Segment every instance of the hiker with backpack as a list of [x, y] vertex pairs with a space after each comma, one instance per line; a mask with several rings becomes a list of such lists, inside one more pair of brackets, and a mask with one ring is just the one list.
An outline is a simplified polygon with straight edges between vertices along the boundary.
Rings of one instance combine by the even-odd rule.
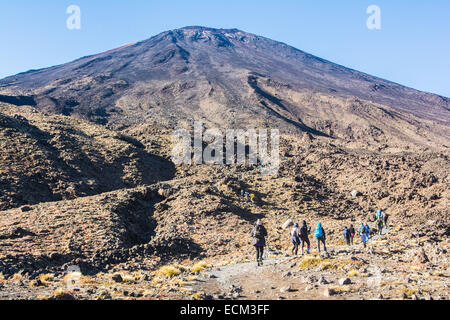
[[363, 242], [364, 248], [366, 248], [366, 244], [369, 240], [369, 229], [362, 223], [358, 231], [361, 236], [362, 242]]
[[375, 217], [375, 221], [377, 221], [379, 219], [383, 219], [383, 214], [382, 210], [378, 209], [376, 212]]
[[265, 239], [267, 235], [267, 231], [265, 227], [263, 225], [261, 219], [258, 219], [255, 227], [251, 230], [251, 235], [253, 239], [253, 244], [256, 250], [256, 259], [259, 267], [263, 265], [262, 259], [263, 260], [264, 247], [266, 243]]
[[383, 219], [384, 218], [380, 217], [376, 220], [376, 223], [379, 235], [382, 235], [383, 223]]
[[293, 246], [292, 251], [292, 255], [297, 255], [298, 253], [298, 248], [300, 243], [299, 230], [299, 224], [297, 223], [296, 222], [293, 228], [290, 233], [291, 239]]
[[317, 242], [317, 248], [320, 254], [320, 242], [322, 242], [323, 243], [324, 251], [327, 252], [325, 241], [326, 239], [325, 231], [322, 226], [321, 222], [320, 221], [315, 229], [315, 234], [314, 232]]
[[348, 230], [350, 234], [350, 242], [352, 246], [354, 243], [355, 230], [353, 224], [351, 224], [349, 229]]
[[349, 229], [346, 227], [344, 227], [344, 237], [348, 246], [352, 245], [351, 244], [351, 235]]
[[307, 226], [307, 224], [305, 220], [303, 220], [302, 226], [300, 229], [300, 235], [299, 233], [300, 241], [301, 245], [302, 255], [304, 254], [304, 248], [305, 242], [307, 245], [307, 252], [309, 255], [310, 251], [310, 241], [308, 236], [309, 232], [310, 234], [311, 228]]

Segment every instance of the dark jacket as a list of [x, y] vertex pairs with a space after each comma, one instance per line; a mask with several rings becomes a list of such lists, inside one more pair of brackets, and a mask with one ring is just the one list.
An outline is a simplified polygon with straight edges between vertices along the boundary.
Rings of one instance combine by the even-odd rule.
[[[265, 238], [267, 236], [267, 232], [266, 228], [262, 225], [258, 225], [254, 227], [251, 232], [251, 235], [253, 239], [253, 245], [258, 246], [265, 246], [266, 243]], [[260, 237], [256, 237], [256, 233], [257, 229], [258, 228], [262, 229], [260, 231], [261, 236]]]
[[346, 239], [350, 239], [351, 235], [350, 230], [348, 228], [344, 228], [344, 236]]
[[355, 235], [356, 233], [354, 227], [350, 227], [348, 230], [350, 234], [351, 235]]
[[306, 223], [304, 223], [301, 228], [299, 233], [300, 237], [300, 239], [305, 240], [309, 239], [308, 238], [308, 234], [310, 233], [311, 228], [306, 225]]

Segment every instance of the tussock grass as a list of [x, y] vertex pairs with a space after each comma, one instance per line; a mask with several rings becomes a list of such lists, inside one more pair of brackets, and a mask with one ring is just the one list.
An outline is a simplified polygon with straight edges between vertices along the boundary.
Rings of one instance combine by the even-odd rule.
[[341, 269], [341, 265], [335, 261], [327, 259], [320, 264], [320, 268], [322, 271], [329, 270], [337, 270]]
[[345, 293], [349, 293], [356, 292], [355, 288], [354, 290], [350, 285], [345, 285], [341, 286], [333, 286], [329, 288], [333, 290], [337, 293], [340, 294]]
[[54, 293], [55, 297], [60, 297], [64, 295], [66, 291], [64, 290], [65, 289], [59, 288], [55, 290]]
[[347, 277], [354, 277], [358, 276], [359, 272], [357, 270], [353, 269], [347, 272]]
[[360, 261], [357, 261], [349, 259], [335, 259], [331, 258], [325, 259], [319, 257], [307, 256], [300, 261], [299, 266], [300, 269], [308, 269], [316, 267], [320, 267], [321, 271], [330, 270], [341, 270], [345, 267], [352, 266], [356, 267], [364, 264]]
[[202, 272], [207, 268], [211, 266], [206, 263], [207, 262], [202, 261], [197, 263], [192, 267], [191, 271], [194, 272]]
[[325, 260], [322, 258], [308, 257], [304, 257], [299, 264], [299, 269], [307, 269], [318, 266]]
[[43, 284], [48, 285], [53, 279], [54, 281], [55, 275], [53, 274], [48, 273], [50, 274], [41, 274], [39, 277], [40, 280]]
[[95, 286], [101, 284], [101, 281], [99, 281], [93, 278], [86, 276], [81, 276], [80, 280], [80, 284], [84, 285], [88, 285]]
[[193, 299], [198, 300], [202, 300], [202, 298], [204, 294], [203, 292], [198, 292], [192, 295]]
[[24, 277], [20, 274], [17, 273], [13, 275], [13, 280], [18, 281], [20, 281], [24, 279]]
[[181, 274], [181, 270], [173, 266], [169, 265], [168, 265], [160, 268], [156, 273], [156, 275], [170, 277], [177, 276]]

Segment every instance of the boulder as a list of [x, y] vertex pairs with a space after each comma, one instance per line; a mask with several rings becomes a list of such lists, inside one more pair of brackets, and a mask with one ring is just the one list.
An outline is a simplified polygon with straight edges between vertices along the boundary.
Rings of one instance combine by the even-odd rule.
[[120, 274], [115, 274], [112, 276], [112, 280], [119, 283], [123, 281], [123, 279]]
[[339, 278], [339, 283], [341, 286], [344, 285], [351, 284], [351, 279], [349, 278], [341, 278], [340, 280]]
[[351, 196], [353, 197], [357, 197], [362, 195], [361, 194], [360, 192], [356, 190], [352, 190], [351, 192]]
[[318, 284], [325, 285], [323, 284], [327, 284], [329, 283], [324, 276], [320, 276], [319, 281], [318, 279]]
[[280, 289], [280, 293], [282, 293], [291, 292], [292, 290], [293, 289], [289, 286], [285, 286], [287, 287], [283, 287]]
[[333, 289], [329, 288], [325, 288], [324, 292], [324, 296], [327, 297], [329, 297], [336, 294], [336, 291]]

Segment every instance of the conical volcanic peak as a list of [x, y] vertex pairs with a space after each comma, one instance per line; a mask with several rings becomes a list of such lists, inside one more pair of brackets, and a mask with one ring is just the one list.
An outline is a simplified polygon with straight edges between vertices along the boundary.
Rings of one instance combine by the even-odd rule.
[[235, 29], [218, 29], [194, 26], [164, 32], [144, 41], [123, 46], [100, 54], [82, 58], [70, 63], [45, 69], [31, 71], [0, 80], [0, 102], [25, 101], [44, 111], [80, 116], [101, 124], [114, 126], [141, 123], [152, 123], [171, 128], [191, 125], [192, 120], [201, 120], [208, 126], [233, 127], [250, 127], [255, 126], [276, 127], [286, 132], [307, 132], [314, 135], [352, 140], [367, 138], [385, 143], [393, 139], [418, 144], [428, 143], [442, 145], [449, 138], [450, 104], [448, 98], [415, 90], [341, 66], [309, 54], [283, 43]]

